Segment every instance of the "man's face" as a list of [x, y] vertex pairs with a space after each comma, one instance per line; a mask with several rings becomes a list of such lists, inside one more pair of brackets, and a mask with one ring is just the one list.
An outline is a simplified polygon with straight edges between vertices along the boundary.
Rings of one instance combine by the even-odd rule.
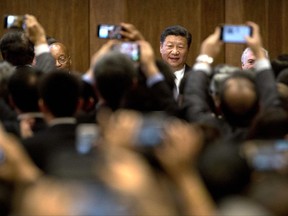
[[256, 58], [251, 50], [250, 50], [246, 53], [246, 57], [244, 59], [244, 63], [242, 63], [242, 69], [245, 70], [251, 69], [254, 68], [254, 65]]
[[163, 43], [160, 43], [160, 52], [163, 60], [175, 71], [182, 69], [185, 65], [188, 54], [189, 49], [188, 48], [187, 40], [186, 38], [182, 36], [168, 35]]
[[62, 45], [58, 43], [55, 43], [51, 45], [50, 48], [51, 55], [53, 56], [56, 61], [56, 67], [59, 69], [63, 69], [70, 70], [71, 64], [71, 59], [69, 55], [70, 54], [67, 54], [65, 49]]

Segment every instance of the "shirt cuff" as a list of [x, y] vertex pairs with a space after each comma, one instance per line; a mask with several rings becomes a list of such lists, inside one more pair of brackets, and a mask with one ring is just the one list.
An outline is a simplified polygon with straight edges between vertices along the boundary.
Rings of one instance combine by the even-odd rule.
[[50, 52], [50, 50], [48, 44], [41, 44], [34, 47], [34, 49], [35, 55], [38, 56], [44, 53]]
[[257, 60], [254, 65], [254, 67], [256, 71], [256, 72], [264, 70], [271, 69], [271, 65], [269, 60], [267, 59], [263, 59], [265, 58], [258, 60]]
[[164, 75], [163, 77], [162, 73], [158, 72], [160, 73], [158, 73], [153, 76], [148, 78], [146, 82], [146, 83], [148, 87], [152, 87], [154, 84], [164, 80]]
[[209, 76], [211, 75], [212, 70], [210, 64], [199, 62], [197, 63], [195, 63], [193, 67], [193, 70], [200, 70], [204, 72]]

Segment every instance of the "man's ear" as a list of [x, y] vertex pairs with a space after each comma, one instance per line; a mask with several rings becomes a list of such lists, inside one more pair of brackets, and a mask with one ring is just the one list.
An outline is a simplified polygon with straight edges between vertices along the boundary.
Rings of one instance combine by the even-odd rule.
[[163, 47], [163, 43], [160, 42], [160, 53], [162, 54]]

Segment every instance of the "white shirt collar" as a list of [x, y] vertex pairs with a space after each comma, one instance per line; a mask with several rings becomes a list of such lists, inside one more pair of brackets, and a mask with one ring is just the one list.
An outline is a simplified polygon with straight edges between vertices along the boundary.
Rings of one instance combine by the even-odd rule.
[[185, 64], [183, 68], [179, 70], [174, 72], [175, 77], [176, 77], [174, 81], [176, 86], [176, 88], [174, 92], [174, 97], [175, 99], [178, 98], [179, 92], [179, 87], [182, 79], [184, 75], [185, 68]]

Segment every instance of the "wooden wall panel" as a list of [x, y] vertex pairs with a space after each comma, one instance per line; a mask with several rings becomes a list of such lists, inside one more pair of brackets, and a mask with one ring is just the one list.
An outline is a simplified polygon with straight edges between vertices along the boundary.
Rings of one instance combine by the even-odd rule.
[[[245, 23], [245, 21], [243, 17], [244, 6], [243, 5], [243, 0], [226, 0], [225, 3], [225, 20], [224, 22], [228, 24], [241, 24]], [[224, 44], [225, 54], [225, 62], [232, 65], [241, 67], [241, 57], [242, 53], [246, 46], [242, 44], [232, 44], [226, 43], [228, 44]]]
[[[202, 0], [201, 3], [201, 16], [198, 18], [201, 20], [201, 24], [199, 30], [201, 32], [201, 36], [199, 40], [196, 42], [200, 50], [200, 44], [201, 46], [202, 41], [215, 31], [216, 26], [224, 22], [225, 16], [225, 1], [223, 0], [214, 1], [208, 0]], [[224, 50], [225, 52], [225, 47], [223, 47], [222, 50], [219, 55], [215, 60], [214, 63], [215, 65], [221, 63], [223, 63], [225, 59], [224, 60], [225, 55]]]
[[[46, 31], [46, 34], [54, 37], [65, 44], [70, 49], [73, 65], [72, 63], [73, 69], [81, 72], [86, 71], [89, 65], [89, 16], [89, 0], [48, 0], [0, 0], [0, 11], [1, 19], [6, 14], [17, 14], [21, 15], [27, 13], [35, 15]], [[4, 32], [3, 25], [1, 25], [0, 30], [1, 36]]]

